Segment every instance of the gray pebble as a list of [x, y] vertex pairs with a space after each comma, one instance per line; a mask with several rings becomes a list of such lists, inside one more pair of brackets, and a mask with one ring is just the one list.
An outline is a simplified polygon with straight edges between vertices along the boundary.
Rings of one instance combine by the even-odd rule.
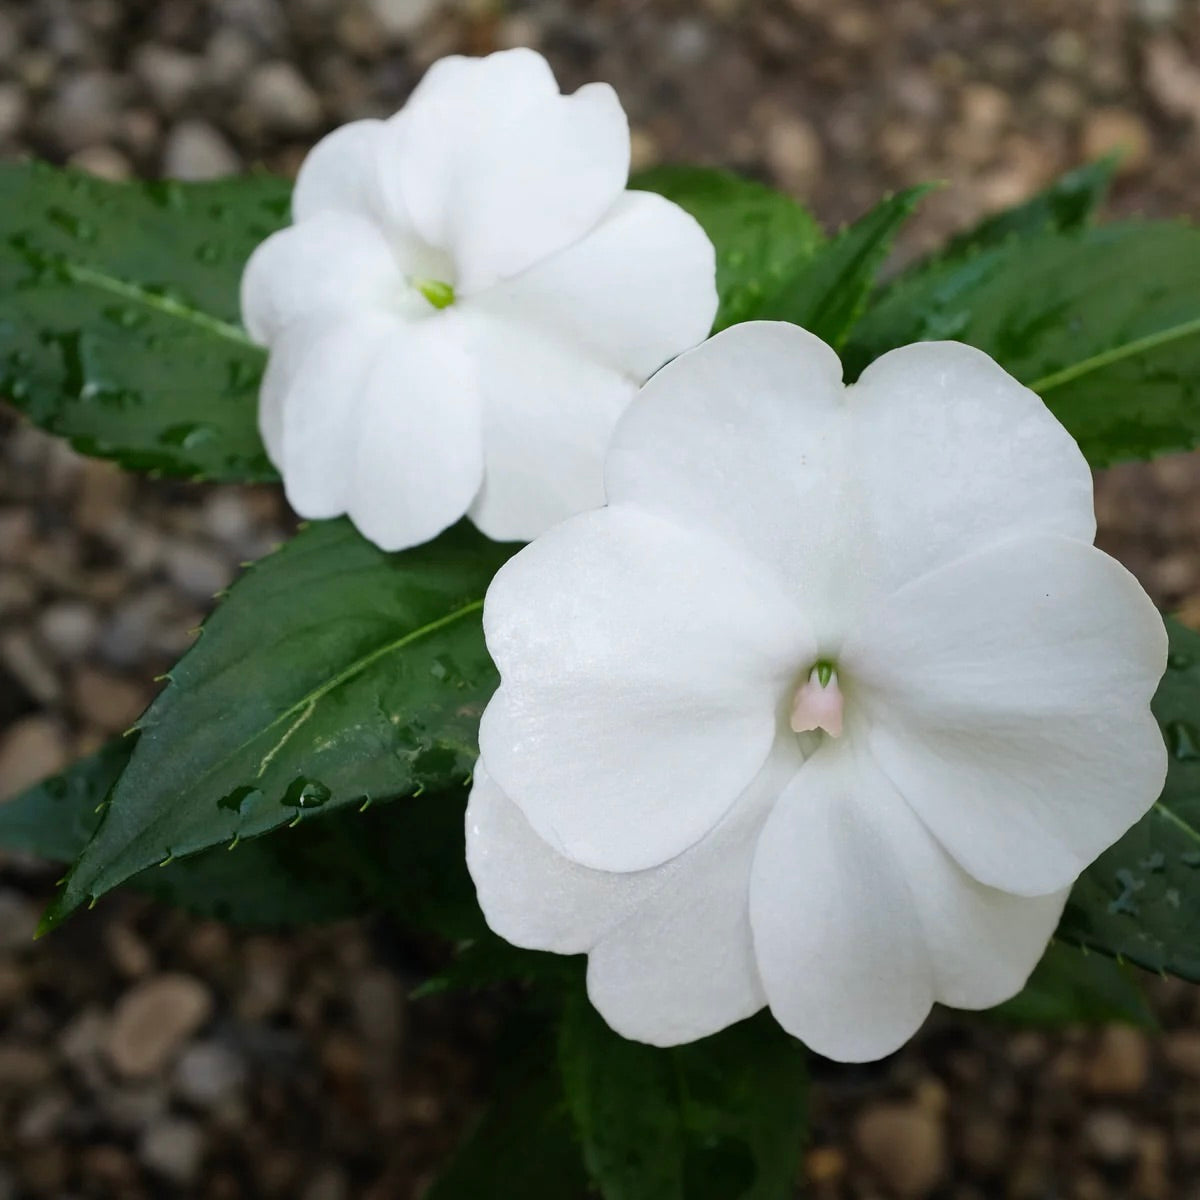
[[178, 1118], [166, 1117], [149, 1126], [142, 1135], [138, 1147], [138, 1157], [145, 1166], [176, 1184], [189, 1185], [198, 1178], [205, 1150], [205, 1134], [196, 1123]]
[[323, 108], [320, 98], [314, 89], [292, 64], [282, 61], [267, 62], [254, 70], [246, 88], [246, 102], [256, 117], [268, 129], [291, 133], [310, 132], [322, 122]]
[[213, 126], [201, 120], [185, 120], [174, 126], [168, 136], [163, 155], [163, 173], [168, 177], [188, 181], [197, 181], [215, 179], [233, 174], [241, 170], [241, 162], [226, 138]]

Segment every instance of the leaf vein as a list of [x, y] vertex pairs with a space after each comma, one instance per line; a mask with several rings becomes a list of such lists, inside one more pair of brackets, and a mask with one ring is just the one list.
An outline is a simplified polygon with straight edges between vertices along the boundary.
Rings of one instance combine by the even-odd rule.
[[210, 333], [249, 348], [259, 349], [244, 330], [235, 325], [188, 306], [167, 296], [157, 294], [144, 288], [85, 266], [63, 261], [61, 265], [73, 281], [99, 289], [152, 309], [170, 317], [189, 322]]

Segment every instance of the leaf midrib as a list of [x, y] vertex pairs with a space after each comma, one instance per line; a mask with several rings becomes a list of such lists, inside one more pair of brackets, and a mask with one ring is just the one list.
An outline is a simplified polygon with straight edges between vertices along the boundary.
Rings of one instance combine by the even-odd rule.
[[1128, 342], [1080, 361], [1029, 384], [1031, 390], [1043, 395], [1047, 392], [1112, 364], [1195, 334], [1200, 334], [1200, 316]]
[[98, 289], [138, 304], [172, 318], [188, 322], [208, 332], [245, 348], [261, 349], [242, 328], [214, 316], [101, 271], [62, 259], [61, 265], [70, 278], [75, 282]]
[[[318, 687], [311, 690], [259, 730], [201, 773], [188, 791], [193, 793], [201, 783], [226, 766], [254, 743], [310, 706], [315, 707], [323, 698], [367, 669], [379, 660], [439, 631], [473, 613], [482, 610], [484, 601], [480, 599], [472, 602], [401, 636], [354, 661], [337, 674]], [[157, 821], [153, 820], [139, 831], [139, 840], [156, 827]], [[278, 749], [277, 744], [263, 758], [268, 760]], [[285, 741], [295, 727], [289, 724], [284, 735]], [[169, 815], [169, 810], [159, 808], [158, 817]], [[93, 884], [105, 874], [101, 872], [90, 880]], [[103, 829], [102, 825], [92, 842], [99, 837]], [[81, 864], [88, 853], [85, 849]]]

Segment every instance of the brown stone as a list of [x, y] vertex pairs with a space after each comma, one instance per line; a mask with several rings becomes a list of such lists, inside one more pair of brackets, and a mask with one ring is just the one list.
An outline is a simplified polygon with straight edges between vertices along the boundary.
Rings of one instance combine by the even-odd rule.
[[1162, 1047], [1164, 1057], [1169, 1068], [1176, 1073], [1200, 1080], [1200, 1031], [1185, 1030], [1171, 1032], [1164, 1040]]
[[1144, 120], [1134, 112], [1112, 107], [1097, 109], [1089, 115], [1083, 129], [1081, 153], [1085, 159], [1094, 159], [1116, 152], [1122, 155], [1119, 167], [1121, 174], [1132, 174], [1142, 169], [1148, 162], [1152, 145], [1152, 135]]
[[0, 800], [12, 797], [45, 777], [56, 773], [66, 766], [68, 756], [66, 744], [61, 730], [56, 722], [46, 716], [31, 716], [13, 724], [0, 737]]
[[856, 1122], [854, 1132], [855, 1143], [866, 1162], [881, 1182], [885, 1182], [900, 1200], [917, 1200], [930, 1194], [944, 1175], [947, 1165], [947, 1154], [942, 1123], [932, 1115], [913, 1104], [878, 1104], [863, 1112]]
[[208, 989], [195, 978], [180, 974], [166, 974], [137, 985], [122, 996], [115, 1009], [106, 1044], [107, 1057], [116, 1071], [126, 1077], [143, 1078], [156, 1074], [175, 1058], [191, 1036], [208, 1020], [212, 1010], [212, 1000]]
[[1128, 1095], [1140, 1091], [1146, 1084], [1149, 1073], [1149, 1049], [1144, 1035], [1137, 1030], [1124, 1026], [1113, 1026], [1104, 1030], [1099, 1039], [1092, 1059], [1086, 1070], [1085, 1079], [1088, 1090], [1099, 1095]]
[[72, 701], [80, 716], [89, 723], [109, 733], [119, 734], [130, 728], [145, 709], [148, 701], [147, 693], [142, 686], [106, 671], [86, 666], [76, 672], [72, 681]]

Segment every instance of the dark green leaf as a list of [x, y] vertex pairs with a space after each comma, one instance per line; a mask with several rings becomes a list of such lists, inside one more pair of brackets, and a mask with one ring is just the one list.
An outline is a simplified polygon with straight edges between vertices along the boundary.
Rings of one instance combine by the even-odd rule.
[[663, 166], [639, 173], [630, 182], [632, 188], [659, 193], [694, 215], [716, 247], [720, 306], [713, 331], [747, 319], [768, 295], [790, 278], [802, 263], [808, 260], [824, 240], [820, 228], [808, 211], [788, 197], [765, 186], [719, 170], [682, 166]]
[[[1052, 231], [1067, 232], [1083, 228], [1087, 225], [1107, 195], [1117, 164], [1116, 157], [1107, 157], [1069, 172], [1022, 204], [992, 215], [973, 228], [955, 237], [932, 261], [940, 264], [952, 258], [962, 258], [1014, 239]], [[911, 269], [915, 273], [933, 264], [928, 262]]]
[[111, 798], [104, 820], [69, 876], [64, 891], [46, 917], [51, 925], [80, 903], [106, 891], [153, 863], [259, 834], [315, 811], [462, 784], [474, 765], [479, 714], [497, 684], [479, 624], [484, 592], [496, 569], [515, 548], [490, 542], [464, 523], [425, 546], [390, 556], [367, 542], [345, 520], [311, 525], [281, 550], [250, 569], [232, 588], [141, 723], [138, 745]]
[[1124, 223], [1070, 234], [1052, 233], [1020, 240], [930, 270], [891, 289], [858, 323], [846, 355], [850, 377], [885, 351], [914, 341], [951, 338], [980, 347], [1041, 396], [1080, 444], [1093, 466], [1191, 448], [1200, 443], [1200, 268], [1200, 232], [1180, 223]]
[[1131, 969], [1102, 954], [1088, 953], [1057, 940], [1051, 943], [1026, 986], [1016, 997], [990, 1011], [990, 1015], [1009, 1022], [1041, 1028], [1066, 1025], [1120, 1022], [1150, 1029], [1157, 1024]]
[[94, 833], [101, 820], [101, 807], [131, 755], [136, 739], [130, 737], [111, 742], [96, 753], [77, 762], [64, 772], [41, 782], [23, 793], [0, 804], [0, 848], [32, 854], [55, 862], [70, 863], [75, 859]]
[[876, 281], [876, 276], [896, 237], [930, 187], [914, 187], [888, 198], [789, 273], [780, 288], [748, 314], [748, 318], [786, 321], [802, 326], [835, 347], [841, 346], [858, 318]]
[[588, 1181], [555, 1064], [552, 1039], [545, 1035], [525, 1038], [501, 1048], [505, 1062], [491, 1103], [458, 1150], [446, 1171], [426, 1194], [426, 1200], [582, 1200], [588, 1193]]
[[476, 991], [507, 983], [542, 983], [557, 987], [569, 984], [581, 978], [584, 962], [583, 955], [564, 956], [516, 947], [500, 938], [485, 927], [476, 935], [457, 947], [454, 959], [448, 966], [421, 985], [412, 993], [414, 999], [449, 991]]
[[806, 1076], [804, 1051], [764, 1013], [703, 1041], [667, 1050], [627, 1041], [612, 1032], [580, 993], [568, 1003], [561, 1032], [559, 1052], [567, 1098], [582, 1143], [585, 1163], [605, 1200], [783, 1200], [790, 1194], [806, 1131]]
[[5, 297], [0, 324], [0, 389], [39, 426], [68, 439], [82, 452], [118, 460], [128, 466], [212, 479], [259, 480], [275, 478], [257, 432], [257, 395], [266, 355], [251, 343], [239, 323], [238, 289], [242, 268], [253, 247], [287, 220], [290, 188], [284, 181], [262, 176], [199, 184], [165, 182], [118, 184], [40, 164], [0, 165], [0, 291]]
[[1170, 751], [1168, 775], [1163, 795], [1153, 809], [1081, 876], [1069, 899], [1057, 936], [1064, 940], [1133, 962], [1155, 972], [1169, 972], [1200, 983], [1200, 635], [1168, 618], [1171, 649], [1168, 670], [1153, 703]]
[[[413, 924], [456, 938], [485, 935], [464, 864], [462, 796], [430, 795], [372, 807], [365, 813], [345, 809], [327, 816], [317, 813], [297, 826], [238, 843], [231, 849], [223, 845], [141, 871], [128, 881], [131, 887], [196, 913], [238, 923], [275, 926], [330, 920], [385, 907]], [[82, 852], [100, 821], [99, 808], [133, 752], [136, 738], [123, 738], [0, 806], [0, 847], [27, 852], [58, 862], [71, 862]]]

